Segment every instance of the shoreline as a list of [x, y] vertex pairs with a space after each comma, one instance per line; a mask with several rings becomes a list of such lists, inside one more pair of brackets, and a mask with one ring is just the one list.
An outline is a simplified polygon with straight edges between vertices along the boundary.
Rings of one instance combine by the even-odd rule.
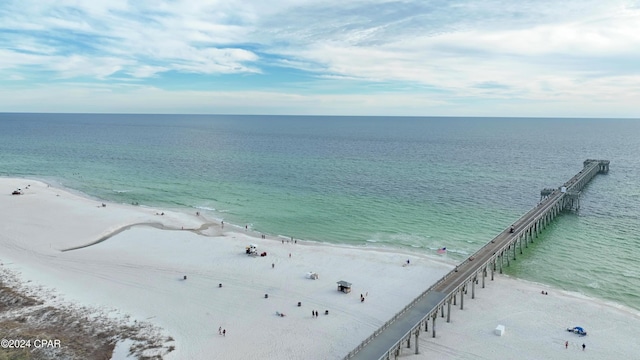
[[[53, 179], [51, 184], [47, 179], [39, 178], [4, 177], [0, 176], [0, 180], [5, 179], [31, 181], [39, 182], [58, 190], [70, 193], [76, 196], [101, 203], [106, 202], [110, 204], [126, 207], [146, 209], [150, 211], [163, 211], [174, 212], [187, 216], [191, 216], [197, 211], [204, 221], [203, 225], [207, 224], [213, 228], [218, 227], [223, 219], [216, 216], [208, 216], [202, 212], [216, 211], [209, 208], [193, 206], [173, 207], [160, 207], [143, 204], [132, 204], [120, 202], [114, 202], [90, 195], [78, 190], [64, 186], [61, 182]], [[418, 251], [420, 256], [424, 256], [438, 263], [455, 267], [459, 260], [433, 254], [438, 249], [428, 249], [421, 247], [409, 248], [380, 245], [376, 242], [367, 241], [363, 244], [359, 245], [295, 238], [299, 245], [324, 246], [370, 251], [391, 252], [408, 256], [415, 255], [412, 250]], [[280, 234], [266, 234], [250, 228], [245, 232], [243, 225], [225, 222], [225, 226], [230, 227], [236, 231], [256, 238], [264, 234], [267, 240], [279, 241], [291, 239], [291, 236]], [[577, 291], [572, 291], [556, 288], [559, 290], [596, 300], [634, 312], [640, 313], [640, 310], [620, 302], [587, 294]], [[211, 234], [204, 233], [204, 229], [184, 229], [191, 231], [198, 232], [206, 236], [223, 235], [223, 228]], [[515, 279], [545, 287], [556, 286], [550, 284], [546, 284], [509, 275]], [[130, 224], [125, 227], [150, 225], [151, 226], [164, 226], [159, 222], [140, 224]], [[96, 244], [88, 244], [80, 247], [92, 246]], [[165, 228], [165, 230], [176, 230], [178, 229]], [[114, 233], [106, 237], [117, 235]]]
[[[201, 211], [216, 211], [199, 207], [188, 206], [180, 207], [161, 207], [142, 204], [133, 204], [118, 202], [114, 202], [96, 197], [75, 189], [66, 187], [59, 182], [49, 183], [46, 179], [34, 178], [4, 177], [0, 176], [0, 180], [4, 179], [11, 180], [22, 180], [27, 183], [30, 182], [38, 182], [63, 192], [69, 193], [75, 196], [89, 200], [94, 201], [98, 204], [104, 203], [133, 209], [138, 208], [156, 212], [161, 211], [171, 212], [187, 216], [193, 216], [196, 212], [200, 212], [200, 216], [204, 221], [203, 225], [207, 224], [211, 227], [219, 227], [220, 223], [224, 219], [213, 216], [204, 216]], [[453, 266], [456, 266], [457, 261], [434, 254], [436, 249], [426, 249], [422, 247], [415, 247], [409, 248], [405, 247], [381, 246], [376, 246], [377, 242], [366, 241], [364, 245], [357, 245], [324, 241], [294, 238], [300, 245], [323, 246], [371, 251], [392, 252], [409, 256], [416, 255], [410, 250], [414, 249], [420, 252], [419, 255], [429, 258], [436, 262]], [[291, 236], [280, 234], [265, 234], [259, 231], [251, 229], [245, 230], [242, 225], [232, 223], [224, 222], [224, 226], [231, 227], [237, 232], [243, 233], [256, 238], [264, 234], [267, 240], [271, 240], [278, 241], [291, 239]], [[161, 222], [147, 222], [149, 223], [131, 224], [123, 226], [123, 228], [129, 228], [135, 226], [163, 226]], [[105, 240], [98, 239], [93, 243], [81, 246], [78, 248], [91, 246]], [[104, 234], [107, 239], [112, 236], [118, 235], [116, 233]], [[223, 231], [220, 228], [215, 234], [222, 235]], [[194, 231], [207, 229], [194, 229], [190, 228], [185, 230]], [[166, 230], [180, 230], [176, 228], [163, 228]], [[202, 234], [206, 236], [211, 236], [211, 234]]]
[[[166, 359], [198, 358], [208, 354], [214, 358], [243, 358], [265, 354], [265, 358], [341, 358], [455, 265], [443, 259], [392, 249], [343, 245], [297, 239], [297, 243], [289, 243], [279, 236], [259, 237], [260, 233], [232, 226], [224, 230], [204, 217], [172, 210], [162, 210], [132, 205], [100, 202], [62, 189], [50, 187], [40, 180], [0, 178], [0, 186], [7, 195], [15, 184], [32, 184], [24, 195], [9, 196], [0, 203], [0, 214], [6, 221], [0, 238], [2, 267], [16, 272], [22, 283], [51, 289], [71, 303], [116, 309], [116, 313], [140, 321], [149, 321], [175, 339], [175, 350], [165, 355]], [[452, 334], [465, 338], [471, 355], [486, 357], [477, 339], [492, 340], [489, 321], [509, 320], [506, 338], [513, 342], [539, 341], [528, 336], [520, 338], [513, 335], [513, 329], [524, 328], [504, 307], [515, 315], [526, 311], [508, 301], [532, 302], [540, 311], [524, 319], [535, 324], [549, 312], [563, 325], [553, 324], [554, 331], [561, 330], [552, 340], [544, 335], [548, 329], [534, 329], [545, 347], [564, 334], [565, 321], [550, 305], [569, 313], [572, 305], [579, 304], [586, 309], [595, 309], [594, 314], [574, 313], [596, 340], [608, 336], [598, 332], [597, 327], [608, 322], [605, 316], [629, 318], [629, 327], [640, 325], [639, 312], [623, 305], [609, 306], [604, 300], [566, 293], [548, 286], [502, 276], [476, 292], [477, 299], [465, 302], [464, 317], [454, 311], [452, 324], [442, 324], [435, 341], [423, 333], [420, 338], [422, 353], [432, 355], [448, 345], [451, 353], [461, 345]], [[249, 243], [258, 244], [258, 252], [267, 251], [267, 257], [248, 257], [243, 251]], [[353, 283], [352, 294], [338, 293], [335, 282], [345, 280]], [[548, 289], [552, 294], [545, 298], [530, 296], [532, 289]], [[615, 332], [613, 340], [629, 338], [632, 343], [632, 330], [625, 333]], [[309, 280], [304, 275], [310, 271], [318, 272], [319, 280]], [[228, 329], [227, 336], [218, 335], [219, 326]], [[512, 351], [495, 344], [491, 351]], [[160, 224], [163, 229], [135, 224]], [[589, 348], [604, 345], [596, 341], [589, 343]], [[312, 310], [321, 312], [319, 317], [308, 315]], [[407, 258], [411, 259], [411, 266], [402, 266]], [[359, 300], [358, 294], [366, 294], [364, 303]], [[476, 313], [494, 317], [484, 319]], [[631, 345], [629, 351], [640, 351]], [[287, 314], [283, 319], [275, 313]], [[403, 356], [414, 352], [405, 350]]]
[[[31, 181], [35, 181], [43, 183], [61, 191], [67, 192], [80, 197], [96, 201], [98, 204], [103, 202], [121, 206], [133, 206], [145, 209], [156, 210], [161, 209], [167, 211], [190, 215], [200, 212], [202, 217], [210, 221], [215, 225], [224, 220], [225, 226], [229, 226], [240, 232], [245, 232], [244, 225], [228, 222], [221, 217], [224, 213], [214, 209], [204, 206], [188, 205], [177, 206], [171, 205], [154, 205], [124, 202], [116, 202], [112, 200], [101, 198], [97, 196], [88, 194], [80, 190], [63, 185], [60, 179], [35, 178], [27, 178], [0, 176], [0, 179], [21, 179], [26, 182]], [[382, 251], [390, 251], [408, 254], [417, 251], [424, 255], [432, 258], [437, 261], [444, 257], [434, 255], [436, 250], [441, 247], [428, 248], [420, 246], [410, 245], [396, 246], [370, 239], [364, 240], [362, 244], [354, 244], [334, 242], [318, 239], [309, 239], [297, 238], [294, 236], [295, 239], [310, 244], [325, 244], [329, 246], [346, 247], [350, 247], [360, 249], [378, 249]], [[248, 232], [258, 237], [262, 234], [266, 234], [268, 239], [272, 239], [280, 241], [282, 239], [286, 240], [291, 238], [291, 235], [270, 233], [266, 233], [253, 229], [250, 222]], [[443, 262], [455, 265], [458, 260], [452, 260], [445, 257]], [[458, 252], [462, 256], [468, 256], [467, 252]], [[454, 250], [450, 250], [449, 254], [457, 252]]]

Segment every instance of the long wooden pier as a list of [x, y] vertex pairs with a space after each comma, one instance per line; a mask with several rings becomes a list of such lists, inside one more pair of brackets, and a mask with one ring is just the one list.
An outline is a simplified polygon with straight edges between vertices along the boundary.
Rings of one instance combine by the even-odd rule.
[[431, 331], [432, 337], [436, 338], [436, 320], [439, 316], [449, 322], [451, 317], [451, 308], [459, 303], [460, 309], [464, 309], [464, 297], [470, 290], [472, 299], [474, 298], [476, 285], [484, 287], [486, 278], [490, 276], [493, 281], [495, 272], [502, 273], [504, 265], [508, 266], [511, 258], [515, 260], [518, 253], [522, 254], [524, 248], [528, 247], [547, 225], [563, 210], [579, 210], [580, 191], [597, 173], [609, 173], [609, 160], [589, 160], [584, 161], [582, 170], [558, 188], [541, 190], [541, 199], [537, 206], [522, 216], [511, 226], [501, 232], [493, 239], [461, 263], [454, 269], [426, 290], [348, 354], [344, 359], [391, 359], [397, 357], [404, 348], [411, 348], [411, 341], [414, 337], [415, 354], [419, 353], [418, 340], [423, 328], [425, 333]]

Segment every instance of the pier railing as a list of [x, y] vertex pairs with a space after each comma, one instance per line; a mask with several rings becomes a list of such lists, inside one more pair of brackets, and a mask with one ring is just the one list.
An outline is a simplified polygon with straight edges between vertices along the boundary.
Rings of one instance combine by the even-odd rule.
[[[434, 284], [420, 294], [416, 298], [397, 313], [389, 320], [385, 323], [371, 335], [368, 337], [359, 345], [348, 354], [344, 359], [349, 359], [351, 358], [371, 341], [387, 328], [401, 316], [407, 311], [415, 306], [415, 304], [421, 300], [436, 287], [442, 284], [454, 271], [453, 270], [446, 274], [439, 280]], [[399, 344], [411, 331], [410, 331], [402, 337], [396, 343], [392, 348]]]

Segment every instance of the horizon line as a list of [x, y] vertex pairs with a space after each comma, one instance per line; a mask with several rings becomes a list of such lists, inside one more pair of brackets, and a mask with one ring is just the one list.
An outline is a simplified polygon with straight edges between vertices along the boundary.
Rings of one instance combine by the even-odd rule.
[[640, 120], [640, 117], [591, 117], [559, 116], [555, 117], [549, 116], [468, 116], [444, 115], [347, 115], [337, 114], [329, 115], [299, 114], [269, 114], [215, 113], [157, 113], [99, 112], [30, 112], [26, 111], [22, 112], [6, 112], [0, 111], [0, 115], [6, 115], [19, 114], [23, 115], [30, 114], [63, 115], [137, 115], [142, 116], [146, 115], [163, 116], [179, 115], [200, 116], [253, 116], [258, 117], [262, 116], [297, 117], [338, 117], [361, 118], [439, 118], [462, 119], [537, 119], [578, 120]]

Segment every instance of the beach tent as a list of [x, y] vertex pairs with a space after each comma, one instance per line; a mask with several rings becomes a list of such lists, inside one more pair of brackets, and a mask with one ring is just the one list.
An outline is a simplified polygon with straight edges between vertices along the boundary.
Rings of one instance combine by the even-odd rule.
[[318, 279], [318, 274], [314, 272], [307, 272], [306, 277], [306, 278], [315, 280]]
[[246, 254], [256, 254], [257, 252], [257, 246], [254, 244], [250, 244], [250, 245], [246, 247]]
[[579, 335], [583, 336], [587, 335], [587, 332], [583, 328], [579, 326], [576, 326], [572, 328], [568, 328], [567, 331], [572, 332]]

